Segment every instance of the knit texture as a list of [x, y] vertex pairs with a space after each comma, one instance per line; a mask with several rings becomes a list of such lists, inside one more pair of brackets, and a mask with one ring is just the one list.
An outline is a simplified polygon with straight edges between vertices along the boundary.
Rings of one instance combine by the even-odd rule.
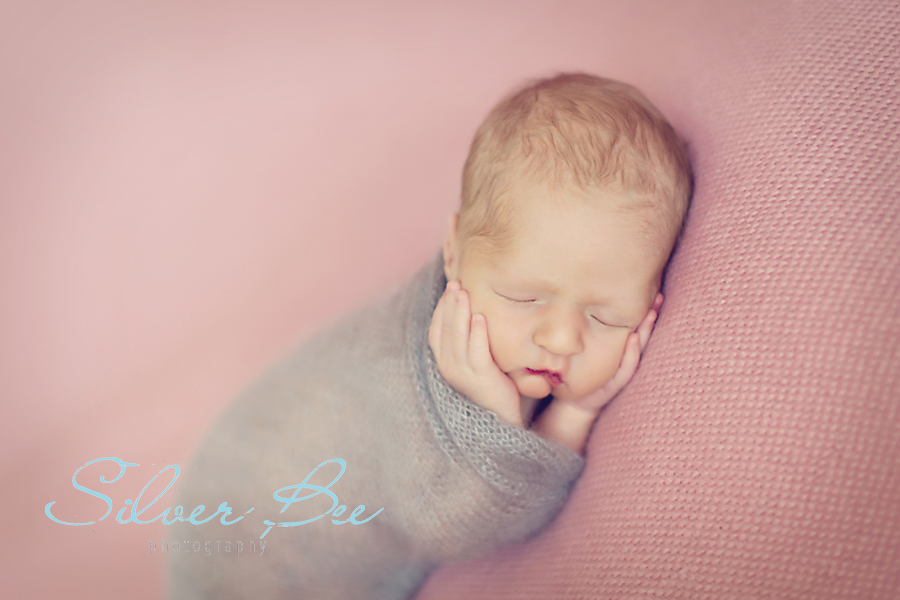
[[[240, 523], [224, 526], [217, 519], [202, 525], [172, 525], [172, 540], [230, 540], [243, 542], [244, 556], [183, 552], [171, 560], [170, 598], [291, 598], [400, 599], [409, 597], [436, 563], [471, 557], [499, 545], [526, 539], [558, 513], [584, 460], [566, 447], [505, 423], [458, 394], [438, 373], [426, 336], [432, 314], [446, 283], [439, 256], [396, 295], [378, 302], [304, 344], [251, 387], [218, 422], [191, 465], [177, 500], [188, 511], [200, 503], [213, 507], [226, 500], [234, 510], [230, 520], [254, 508]], [[304, 525], [271, 529], [262, 556], [248, 556], [251, 540], [260, 554], [264, 521], [295, 522], [319, 516], [333, 505], [324, 493], [291, 506], [283, 514], [273, 492], [300, 483], [319, 464], [334, 457], [346, 461], [346, 471], [330, 489], [348, 509], [337, 520], [347, 519], [358, 504], [367, 506], [358, 521], [384, 508], [367, 523], [334, 525], [329, 516]], [[341, 472], [338, 463], [329, 463], [308, 482], [323, 487]], [[294, 490], [279, 494], [289, 499]]]
[[667, 274], [663, 311], [635, 379], [601, 416], [589, 441], [586, 470], [559, 518], [536, 540], [485, 559], [436, 572], [418, 598], [527, 599], [566, 598], [767, 599], [900, 598], [900, 101], [900, 5], [895, 1], [815, 1], [761, 3], [755, 15], [736, 27], [729, 46], [701, 53], [703, 43], [690, 38], [666, 52], [698, 56], [694, 71], [683, 75], [697, 103], [682, 134], [690, 141], [695, 161], [696, 189], [684, 236]]

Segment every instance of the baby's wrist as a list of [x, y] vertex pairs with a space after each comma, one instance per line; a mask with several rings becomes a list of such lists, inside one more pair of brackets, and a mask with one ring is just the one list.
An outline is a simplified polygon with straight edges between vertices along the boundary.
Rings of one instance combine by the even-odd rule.
[[563, 444], [580, 454], [583, 449], [591, 429], [601, 410], [586, 408], [575, 403], [559, 399], [553, 399], [550, 404], [539, 416], [533, 426], [533, 430], [540, 436]]
[[573, 415], [577, 414], [596, 419], [602, 407], [589, 406], [581, 399], [574, 400], [554, 398], [552, 402], [556, 404], [560, 407], [565, 407], [567, 411], [571, 412]]

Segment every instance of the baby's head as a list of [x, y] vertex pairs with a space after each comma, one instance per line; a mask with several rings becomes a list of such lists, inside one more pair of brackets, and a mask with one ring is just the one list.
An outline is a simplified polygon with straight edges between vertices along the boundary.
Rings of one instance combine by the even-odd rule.
[[635, 330], [649, 310], [658, 292], [664, 267], [680, 231], [691, 190], [690, 166], [681, 142], [661, 113], [635, 88], [619, 82], [581, 74], [565, 74], [530, 85], [498, 103], [478, 129], [464, 168], [461, 210], [451, 220], [444, 251], [447, 280], [458, 279], [469, 294], [473, 314], [485, 314], [493, 359], [526, 397], [539, 398], [551, 393], [556, 397], [577, 399], [603, 386], [617, 370], [629, 333]]

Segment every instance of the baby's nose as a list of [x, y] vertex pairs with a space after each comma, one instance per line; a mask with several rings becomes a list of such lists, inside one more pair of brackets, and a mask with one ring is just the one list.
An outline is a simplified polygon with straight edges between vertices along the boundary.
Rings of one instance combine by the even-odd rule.
[[540, 324], [534, 335], [534, 342], [552, 354], [567, 356], [580, 353], [583, 349], [583, 331], [586, 324], [584, 316], [573, 310], [562, 308], [550, 311]]

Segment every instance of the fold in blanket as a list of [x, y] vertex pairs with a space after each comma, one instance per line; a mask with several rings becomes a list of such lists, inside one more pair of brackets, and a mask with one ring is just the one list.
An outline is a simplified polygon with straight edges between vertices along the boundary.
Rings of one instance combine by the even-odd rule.
[[[166, 528], [171, 598], [281, 598], [402, 599], [414, 594], [432, 568], [445, 561], [466, 558], [503, 544], [524, 540], [544, 526], [561, 508], [570, 487], [583, 468], [583, 459], [566, 447], [505, 423], [456, 392], [438, 373], [427, 339], [431, 316], [446, 284], [440, 257], [417, 273], [396, 295], [377, 302], [303, 344], [248, 389], [214, 426], [186, 473], [176, 503], [184, 506], [183, 521]], [[210, 508], [194, 517], [201, 522], [225, 501], [234, 512], [199, 525], [186, 522], [198, 503]], [[276, 526], [309, 520], [303, 525]]]

